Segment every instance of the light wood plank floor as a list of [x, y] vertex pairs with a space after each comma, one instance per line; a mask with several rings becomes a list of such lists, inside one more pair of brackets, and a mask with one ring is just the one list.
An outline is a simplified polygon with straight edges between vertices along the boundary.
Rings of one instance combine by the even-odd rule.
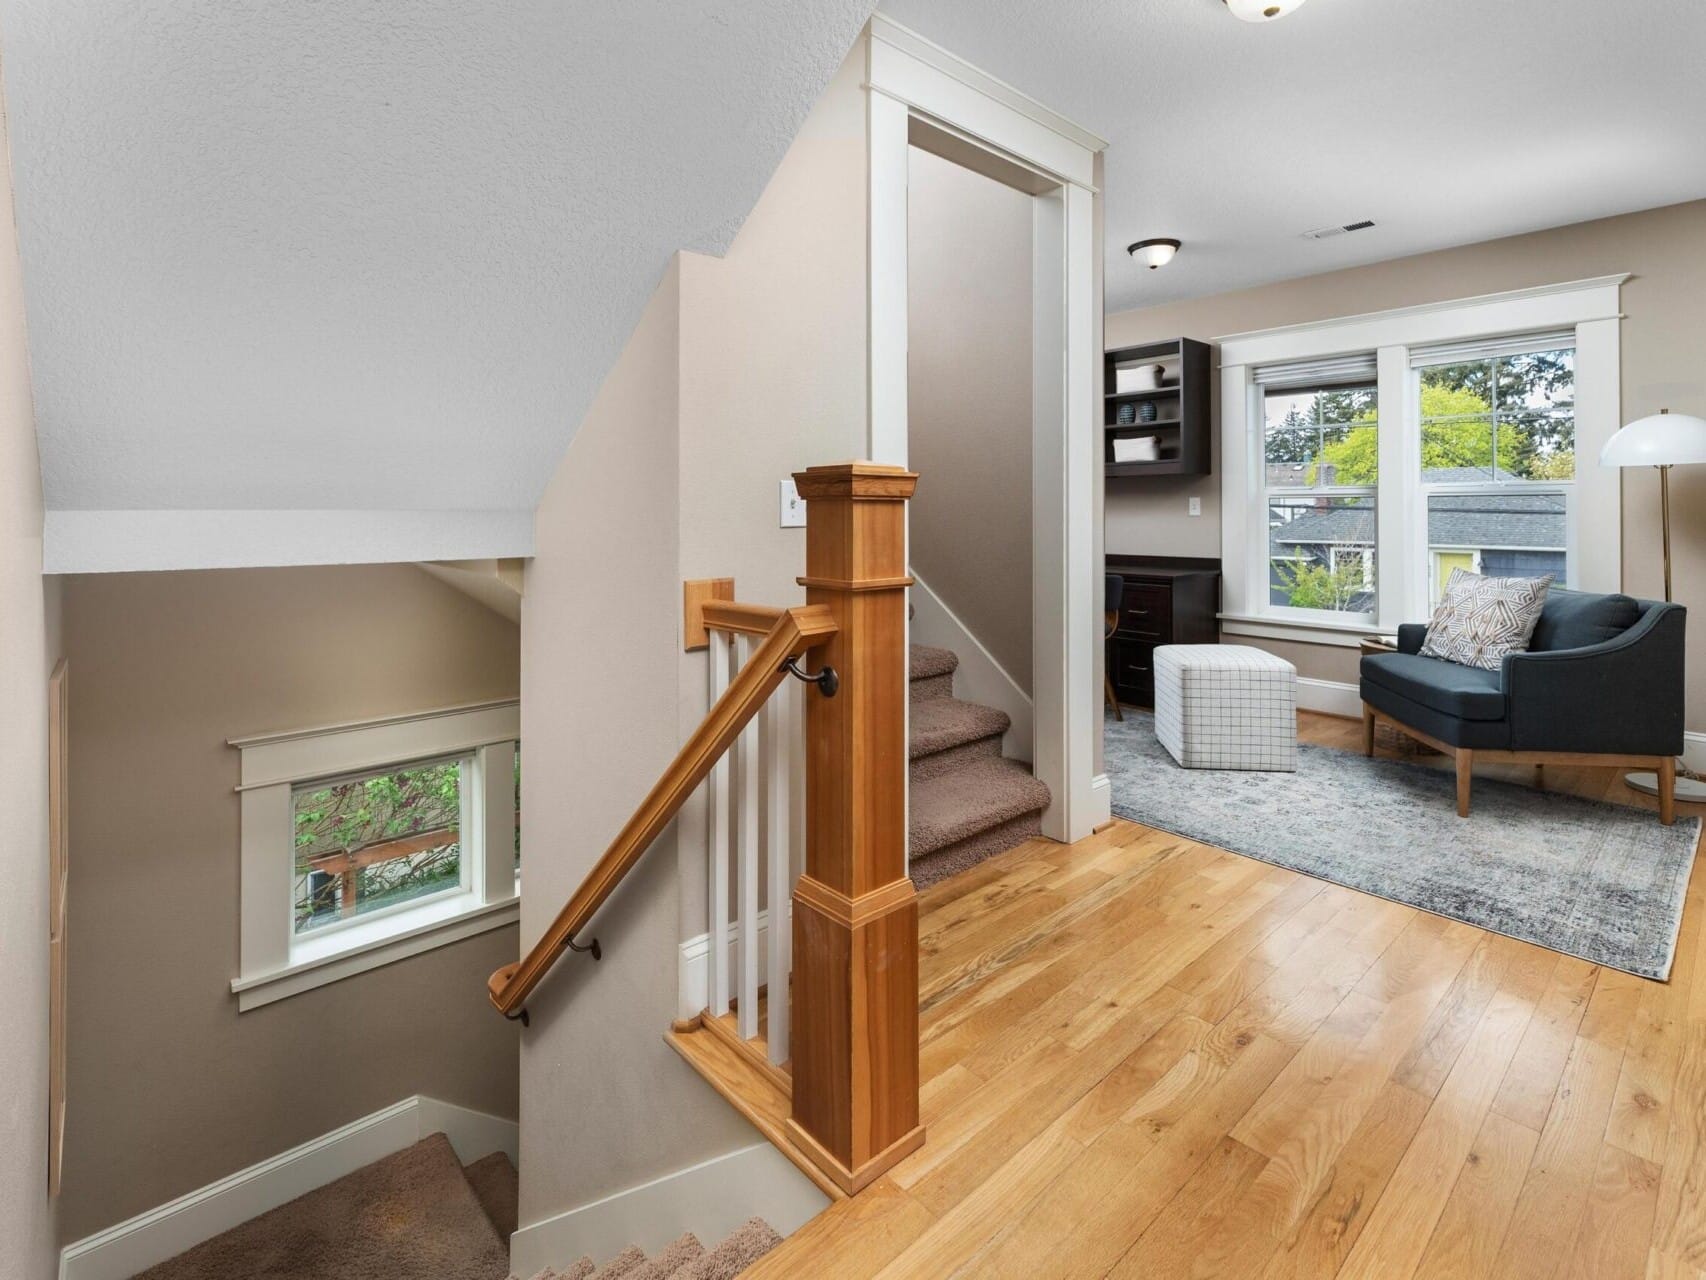
[[[1706, 871], [1693, 876], [1672, 982], [1655, 984], [1126, 822], [1070, 847], [1035, 840], [923, 894], [921, 988], [926, 1146], [862, 1195], [833, 1205], [746, 1274], [751, 1277], [1362, 1277], [1702, 1277], [1706, 1262]], [[1547, 770], [1548, 787], [1641, 802], [1607, 771]], [[1357, 743], [1359, 725], [1306, 715], [1303, 737], [1331, 745]]]

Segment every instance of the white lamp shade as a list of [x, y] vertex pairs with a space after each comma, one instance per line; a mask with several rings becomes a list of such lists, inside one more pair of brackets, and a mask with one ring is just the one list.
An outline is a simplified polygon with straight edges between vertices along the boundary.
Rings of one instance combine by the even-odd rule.
[[1132, 247], [1131, 252], [1134, 261], [1151, 269], [1157, 269], [1168, 264], [1175, 257], [1179, 247], [1178, 243], [1168, 240], [1153, 240]]
[[1600, 464], [1609, 467], [1662, 466], [1706, 463], [1706, 419], [1684, 414], [1661, 413], [1642, 418], [1623, 427], [1601, 449]]
[[1232, 14], [1245, 22], [1260, 23], [1283, 17], [1301, 7], [1305, 0], [1225, 0]]

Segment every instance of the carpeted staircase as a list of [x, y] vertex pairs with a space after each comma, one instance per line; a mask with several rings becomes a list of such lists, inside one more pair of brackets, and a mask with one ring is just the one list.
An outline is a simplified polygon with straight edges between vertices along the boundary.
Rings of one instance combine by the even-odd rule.
[[[499, 1151], [462, 1167], [444, 1134], [436, 1134], [240, 1225], [142, 1273], [135, 1280], [504, 1280], [510, 1274], [508, 1240], [517, 1224], [517, 1174], [507, 1155]], [[708, 1252], [690, 1233], [650, 1259], [635, 1247], [600, 1265], [586, 1257], [561, 1271], [542, 1271], [536, 1280], [730, 1280], [781, 1241], [764, 1221], [754, 1218]]]
[[685, 1234], [650, 1259], [639, 1247], [631, 1247], [600, 1267], [587, 1257], [560, 1271], [548, 1269], [537, 1274], [532, 1280], [731, 1280], [781, 1242], [780, 1236], [760, 1218], [751, 1218], [715, 1248], [707, 1251], [692, 1233]]
[[1002, 737], [1011, 723], [1007, 713], [954, 698], [952, 690], [958, 656], [946, 649], [913, 644], [910, 655], [910, 875], [920, 890], [1040, 834], [1040, 816], [1052, 799], [1048, 787], [1033, 776], [1028, 765], [1002, 756]]

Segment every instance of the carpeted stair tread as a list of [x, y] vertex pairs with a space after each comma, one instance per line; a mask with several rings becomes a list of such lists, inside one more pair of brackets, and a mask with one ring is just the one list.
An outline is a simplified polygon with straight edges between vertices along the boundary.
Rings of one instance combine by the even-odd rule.
[[562, 1271], [551, 1273], [553, 1280], [589, 1280], [596, 1272], [598, 1268], [596, 1263], [591, 1257], [583, 1256]]
[[148, 1280], [494, 1280], [509, 1276], [507, 1250], [475, 1194], [445, 1135], [438, 1133], [238, 1226], [140, 1274]]
[[623, 1280], [645, 1264], [647, 1259], [644, 1251], [637, 1246], [630, 1246], [593, 1273], [592, 1280]]
[[916, 704], [911, 710], [909, 728], [909, 758], [915, 759], [988, 738], [1003, 736], [1011, 724], [1011, 718], [1004, 711], [946, 696]]
[[732, 1280], [782, 1242], [779, 1234], [762, 1219], [756, 1217], [748, 1220], [715, 1248], [677, 1272], [673, 1280]]
[[919, 644], [911, 644], [909, 648], [909, 679], [917, 681], [952, 674], [960, 663], [957, 656], [952, 650]]
[[1052, 797], [1046, 785], [1036, 779], [1023, 764], [1001, 757], [986, 757], [940, 776], [915, 782], [911, 788], [910, 813], [910, 849], [913, 859], [924, 856], [1047, 807]]
[[704, 1255], [706, 1251], [696, 1236], [689, 1232], [677, 1239], [644, 1265], [628, 1274], [624, 1280], [671, 1280], [684, 1268]]
[[464, 1173], [477, 1198], [503, 1240], [507, 1240], [516, 1231], [518, 1218], [518, 1177], [516, 1169], [505, 1151], [496, 1151], [465, 1166]]

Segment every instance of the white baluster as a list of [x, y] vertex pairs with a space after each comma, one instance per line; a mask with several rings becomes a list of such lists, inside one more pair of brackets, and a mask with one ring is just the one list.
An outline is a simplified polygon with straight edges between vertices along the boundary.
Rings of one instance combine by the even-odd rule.
[[[737, 1013], [738, 1032], [742, 1039], [754, 1039], [759, 1031], [758, 913], [760, 864], [759, 855], [760, 800], [759, 724], [756, 715], [740, 733], [738, 762], [740, 791], [737, 813], [738, 839], [737, 867], [738, 965], [739, 999]], [[750, 659], [756, 642], [749, 636], [740, 636], [738, 650], [742, 668]]]
[[790, 816], [794, 753], [793, 728], [796, 704], [790, 688], [779, 688], [766, 706], [766, 744], [768, 807], [766, 830], [768, 862], [767, 892], [768, 910], [767, 966], [768, 985], [767, 1016], [768, 1058], [778, 1066], [789, 1059], [791, 945], [792, 831]]
[[[707, 959], [707, 1010], [713, 1018], [728, 1013], [730, 988], [728, 969], [728, 909], [730, 804], [731, 800], [730, 763], [725, 752], [711, 768], [707, 810], [709, 943]], [[713, 706], [728, 688], [730, 648], [728, 633], [709, 631], [709, 702]]]

